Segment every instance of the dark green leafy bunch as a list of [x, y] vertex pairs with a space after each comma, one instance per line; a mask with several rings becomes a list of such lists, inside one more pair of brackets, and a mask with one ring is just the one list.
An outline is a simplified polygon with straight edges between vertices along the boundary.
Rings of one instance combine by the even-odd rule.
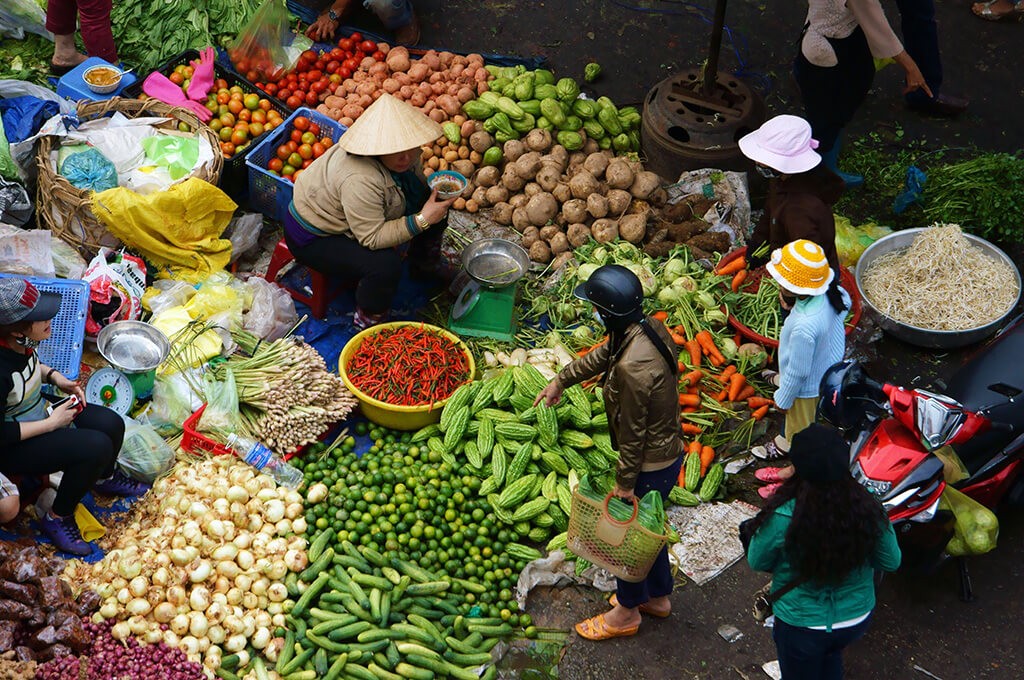
[[982, 237], [1004, 243], [1021, 240], [1024, 236], [1024, 158], [1017, 154], [997, 153], [980, 155], [969, 160], [934, 167], [929, 170], [923, 196], [924, 214], [929, 221], [960, 224], [964, 230]]
[[49, 62], [53, 52], [53, 43], [37, 35], [28, 33], [23, 40], [16, 40], [12, 38], [0, 38], [0, 79], [6, 79], [28, 81], [39, 85], [48, 86]]

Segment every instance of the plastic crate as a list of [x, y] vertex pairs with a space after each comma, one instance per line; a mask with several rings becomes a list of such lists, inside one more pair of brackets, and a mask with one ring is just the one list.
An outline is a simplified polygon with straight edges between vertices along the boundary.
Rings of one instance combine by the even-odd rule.
[[322, 136], [329, 134], [335, 144], [347, 129], [344, 125], [314, 110], [301, 106], [280, 125], [261, 140], [245, 159], [249, 180], [249, 203], [250, 207], [277, 221], [282, 221], [287, 211], [293, 195], [293, 183], [266, 170], [267, 163], [275, 156], [277, 148], [291, 132], [295, 117], [304, 116], [320, 126]]
[[183, 424], [183, 434], [180, 446], [184, 451], [194, 454], [205, 452], [215, 455], [234, 455], [234, 451], [226, 446], [217, 443], [198, 432], [196, 428], [207, 404], [203, 404], [200, 408], [189, 417]]
[[[246, 149], [236, 153], [229, 159], [225, 158], [219, 185], [222, 190], [237, 201], [243, 199], [248, 186], [245, 162], [245, 158], [259, 143], [254, 139]], [[214, 61], [214, 79], [223, 78], [227, 83], [229, 88], [237, 85], [246, 93], [254, 93], [270, 101], [272, 108], [286, 118], [293, 112], [285, 103], [261, 90], [230, 67]], [[155, 70], [165, 75], [169, 75], [177, 65], [189, 63], [200, 58], [198, 50], [188, 50], [168, 60]], [[135, 98], [143, 93], [142, 85], [145, 78], [141, 78], [137, 83], [124, 89], [121, 96]], [[265, 133], [260, 137], [264, 137], [269, 133]]]
[[90, 288], [87, 282], [80, 280], [55, 279], [7, 274], [0, 274], [4, 278], [22, 278], [28, 280], [41, 291], [58, 293], [61, 297], [61, 304], [57, 315], [51, 322], [51, 336], [38, 347], [38, 355], [41, 362], [57, 370], [69, 379], [76, 380], [80, 373]]

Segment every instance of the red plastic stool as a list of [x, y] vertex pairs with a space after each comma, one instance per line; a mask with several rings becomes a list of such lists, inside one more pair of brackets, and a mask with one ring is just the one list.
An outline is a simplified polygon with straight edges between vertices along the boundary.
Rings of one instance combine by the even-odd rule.
[[342, 286], [331, 287], [326, 276], [308, 267], [310, 275], [312, 295], [281, 284], [276, 281], [278, 274], [283, 267], [295, 260], [283, 237], [276, 245], [267, 271], [264, 278], [268, 281], [282, 286], [294, 300], [301, 302], [309, 306], [315, 318], [324, 319], [328, 305], [339, 293]]

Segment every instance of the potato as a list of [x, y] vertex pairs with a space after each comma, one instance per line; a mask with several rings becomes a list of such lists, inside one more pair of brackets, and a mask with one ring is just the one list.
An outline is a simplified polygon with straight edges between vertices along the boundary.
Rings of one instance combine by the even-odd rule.
[[476, 213], [479, 209], [479, 205], [474, 199], [470, 199], [466, 201], [466, 211], [472, 213]]
[[544, 191], [551, 192], [558, 186], [561, 174], [557, 169], [549, 165], [541, 168], [535, 177], [535, 181]]
[[586, 204], [588, 213], [595, 218], [602, 218], [608, 215], [609, 210], [607, 199], [599, 194], [593, 192], [587, 199]]
[[501, 179], [501, 184], [505, 186], [510, 192], [517, 192], [523, 189], [527, 181], [521, 177], [517, 172], [515, 164], [507, 164]]
[[660, 208], [666, 205], [668, 198], [667, 192], [663, 187], [659, 187], [647, 199], [652, 206], [656, 208]]
[[611, 242], [617, 239], [619, 235], [618, 231], [618, 227], [615, 221], [607, 218], [602, 218], [595, 221], [591, 227], [591, 231], [594, 239], [603, 244]]
[[523, 192], [526, 196], [531, 198], [535, 195], [542, 192], [543, 190], [540, 185], [534, 182], [528, 182], [524, 187]]
[[468, 159], [460, 159], [451, 164], [452, 169], [469, 178], [473, 173], [475, 169], [475, 165]]
[[513, 208], [508, 202], [496, 202], [491, 214], [492, 219], [497, 223], [504, 226], [508, 226], [512, 224], [512, 218]]
[[554, 257], [550, 265], [551, 268], [556, 270], [561, 268], [574, 259], [573, 251], [568, 250]]
[[504, 186], [496, 185], [486, 189], [485, 194], [486, 199], [490, 205], [495, 205], [506, 202], [509, 197], [509, 192]]
[[592, 153], [584, 160], [583, 167], [597, 179], [602, 179], [609, 163], [609, 159], [602, 153]]
[[558, 255], [569, 250], [570, 246], [565, 234], [560, 232], [549, 238], [549, 243], [552, 254]]
[[530, 131], [525, 138], [525, 144], [530, 150], [542, 153], [546, 152], [551, 147], [552, 141], [551, 133], [547, 130], [538, 128]]
[[627, 191], [620, 189], [612, 189], [607, 192], [606, 198], [608, 203], [609, 213], [616, 217], [623, 214], [630, 206], [632, 199], [631, 195]]
[[562, 213], [569, 224], [576, 223], [581, 223], [586, 221], [588, 216], [587, 203], [584, 199], [573, 198], [563, 203], [562, 208]]
[[475, 201], [480, 207], [488, 207], [492, 204], [487, 200], [486, 195], [487, 190], [483, 187], [477, 187], [473, 193], [471, 199]]
[[[477, 184], [471, 180], [467, 182], [467, 186], [459, 196], [469, 201], [471, 197], [477, 186]], [[436, 161], [436, 158], [432, 158], [431, 161]]]
[[532, 226], [525, 208], [514, 208], [512, 215], [512, 226], [518, 231], [523, 232], [527, 227]]
[[580, 223], [569, 224], [567, 231], [567, 239], [570, 245], [575, 248], [579, 247], [587, 243], [591, 238], [591, 233], [590, 229], [586, 224]]
[[553, 223], [563, 229], [567, 227], [569, 223], [560, 211], [554, 218]]
[[529, 198], [525, 194], [519, 193], [510, 197], [508, 201], [510, 205], [514, 208], [521, 208], [525, 207], [528, 202]]
[[525, 209], [529, 216], [529, 223], [538, 226], [543, 226], [553, 219], [558, 212], [558, 205], [551, 193], [541, 192], [531, 197], [528, 202]]
[[559, 203], [564, 203], [571, 199], [572, 197], [571, 191], [567, 183], [560, 181], [551, 192]]
[[527, 151], [525, 144], [520, 140], [507, 140], [503, 147], [503, 156], [505, 161], [509, 163], [514, 163]]
[[646, 226], [647, 220], [646, 215], [638, 214], [629, 214], [620, 218], [618, 222], [618, 229], [621, 237], [632, 243], [640, 243], [643, 239], [646, 233]]
[[588, 138], [584, 144], [582, 151], [588, 155], [600, 151], [600, 147], [598, 141], [591, 138]]
[[547, 154], [541, 157], [541, 168], [550, 167], [558, 171], [559, 174], [565, 173], [566, 167], [566, 161], [567, 160], [553, 154]]
[[533, 180], [540, 168], [540, 162], [541, 154], [535, 151], [529, 151], [520, 156], [515, 163], [517, 173], [523, 178], [527, 180]]
[[469, 146], [475, 151], [482, 154], [494, 144], [493, 137], [487, 132], [482, 130], [477, 132], [473, 132], [469, 138]]
[[635, 179], [634, 173], [627, 162], [621, 159], [617, 159], [609, 163], [605, 173], [605, 180], [610, 188], [617, 189], [630, 189]]
[[588, 172], [584, 170], [571, 177], [569, 183], [569, 187], [572, 194], [575, 198], [586, 199], [592, 194], [598, 191], [599, 187], [597, 180]]
[[632, 214], [647, 214], [653, 211], [652, 209], [647, 201], [635, 199], [631, 201], [630, 207], [627, 213]]
[[538, 240], [531, 245], [528, 252], [531, 260], [539, 263], [546, 264], [551, 261], [551, 252], [549, 246], [542, 240]]
[[574, 151], [569, 156], [569, 167], [578, 166], [582, 166], [587, 158], [587, 154], [586, 154], [581, 151]]
[[[657, 174], [649, 171], [643, 171], [636, 174], [634, 180], [629, 189], [632, 196], [638, 199], [645, 200], [653, 194], [657, 189], [661, 187], [661, 181]], [[624, 187], [615, 187], [619, 189]]]
[[502, 179], [500, 170], [495, 166], [484, 166], [478, 171], [474, 180], [479, 186], [488, 187], [494, 186]]
[[558, 160], [564, 170], [568, 165], [569, 157], [569, 153], [564, 146], [556, 144], [557, 145], [552, 146], [549, 155]]
[[562, 233], [562, 229], [556, 225], [549, 224], [540, 228], [539, 231], [539, 237], [545, 241], [549, 241], [557, 234]]
[[535, 242], [539, 239], [539, 230], [533, 226], [529, 226], [523, 231], [521, 241], [522, 247], [528, 250], [532, 245]]

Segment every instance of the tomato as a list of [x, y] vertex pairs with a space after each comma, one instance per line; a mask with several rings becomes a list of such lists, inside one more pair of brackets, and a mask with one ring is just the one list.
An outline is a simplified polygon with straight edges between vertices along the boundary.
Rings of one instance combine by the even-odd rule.
[[251, 70], [245, 73], [246, 79], [254, 82], [260, 80], [260, 73], [255, 70]]
[[220, 116], [221, 123], [226, 127], [231, 127], [235, 124], [236, 120], [235, 116], [230, 113], [225, 113]]
[[262, 108], [252, 112], [251, 118], [252, 122], [257, 123], [266, 123], [268, 119], [267, 113]]
[[350, 58], [345, 60], [342, 64], [343, 68], [347, 69], [351, 72], [357, 70], [359, 66], [359, 61], [355, 58]]
[[257, 137], [262, 134], [266, 130], [263, 124], [259, 122], [252, 122], [249, 126], [249, 132], [253, 138]]
[[294, 119], [293, 124], [295, 129], [303, 132], [309, 129], [310, 125], [310, 122], [308, 118], [304, 116], [299, 116]]
[[310, 62], [315, 62], [319, 56], [315, 51], [311, 50], [306, 50], [301, 53], [300, 57], [305, 59]]
[[348, 52], [352, 50], [353, 45], [353, 41], [349, 38], [343, 38], [338, 41], [338, 46], [342, 51]]
[[244, 108], [243, 101], [236, 99], [231, 99], [228, 103], [228, 109], [231, 113], [236, 115], [240, 113]]
[[178, 72], [172, 72], [169, 77], [169, 78], [173, 84], [181, 86], [184, 83], [185, 79], [182, 73]]
[[[342, 76], [338, 73], [332, 73], [327, 77], [332, 86], [336, 86], [340, 84], [343, 80]], [[334, 89], [331, 90], [333, 93]]]
[[294, 153], [297, 151], [298, 145], [294, 140], [289, 140], [286, 144], [287, 148], [288, 148], [290, 153]]
[[248, 141], [249, 137], [248, 132], [241, 130], [234, 130], [231, 135], [230, 140], [236, 147], [243, 144]]
[[287, 145], [283, 144], [277, 148], [276, 153], [277, 158], [283, 161], [288, 159], [291, 153], [291, 149]]
[[314, 70], [322, 71], [326, 65], [326, 61], [323, 59], [318, 59], [314, 64]]
[[316, 106], [319, 102], [319, 94], [315, 92], [310, 92], [306, 94], [305, 102], [307, 106]]
[[223, 126], [218, 118], [213, 118], [208, 124], [211, 130], [218, 133]]
[[357, 32], [353, 32], [349, 37], [351, 41], [352, 41], [354, 45], [358, 45], [363, 39], [362, 33]]
[[293, 151], [286, 160], [287, 164], [297, 167], [301, 166], [303, 158], [299, 153]]
[[307, 80], [311, 83], [316, 81], [320, 79], [323, 75], [323, 69], [316, 69], [308, 72], [306, 75]]
[[376, 43], [370, 40], [363, 40], [359, 45], [359, 49], [365, 53], [371, 54], [376, 51], [377, 51], [377, 47]]
[[251, 66], [249, 60], [243, 58], [236, 61], [235, 62], [236, 71], [243, 72], [250, 70]]
[[234, 131], [232, 127], [228, 126], [223, 126], [218, 133], [219, 139], [223, 142], [229, 142]]
[[262, 89], [269, 95], [274, 96], [278, 91], [278, 86], [273, 83], [269, 83]]
[[325, 69], [328, 74], [333, 74], [341, 67], [341, 62], [337, 60], [333, 60], [328, 62]]
[[317, 142], [312, 145], [313, 159], [318, 158], [325, 153], [326, 149], [322, 143]]
[[247, 123], [251, 120], [251, 116], [252, 112], [248, 109], [243, 108], [237, 115], [238, 116], [238, 120]]
[[291, 178], [293, 182], [296, 181], [298, 177], [302, 174], [303, 170], [304, 169], [299, 169], [294, 172], [294, 173]]
[[325, 137], [320, 140], [321, 145], [326, 149], [330, 148], [335, 143], [331, 137]]
[[303, 133], [299, 130], [293, 129], [290, 135], [290, 139], [296, 142], [296, 143], [300, 143], [302, 138]]
[[291, 109], [295, 109], [303, 105], [304, 100], [295, 95], [289, 96], [286, 101], [286, 105]]
[[311, 133], [316, 137], [320, 137], [320, 126], [316, 123], [311, 122], [309, 125], [308, 130]]
[[378, 50], [372, 53], [372, 57], [375, 61], [382, 62], [386, 60], [386, 56], [384, 52]]
[[268, 169], [276, 172], [280, 172], [284, 165], [283, 161], [279, 158], [272, 158], [268, 163]]
[[342, 66], [337, 73], [343, 80], [351, 77], [352, 73], [352, 69], [348, 67]]
[[285, 100], [292, 95], [292, 89], [285, 87], [278, 90], [277, 95], [280, 99], [284, 99]]
[[311, 85], [311, 91], [317, 94], [319, 94], [327, 90], [330, 81], [324, 78], [319, 80]]
[[295, 173], [295, 167], [289, 164], [285, 164], [281, 170], [281, 174], [286, 177], [289, 177]]
[[259, 104], [259, 110], [264, 112], [268, 112], [272, 110], [272, 106], [271, 102], [267, 99], [260, 99]]
[[301, 169], [304, 169], [308, 167], [312, 164], [313, 160], [314, 159], [307, 159], [305, 160], [304, 160], [301, 166]]
[[222, 151], [224, 155], [229, 157], [235, 154], [235, 145], [230, 142], [225, 142], [221, 144]]
[[329, 59], [334, 60], [340, 61], [345, 58], [345, 54], [344, 50], [339, 47], [335, 47], [328, 52]]

